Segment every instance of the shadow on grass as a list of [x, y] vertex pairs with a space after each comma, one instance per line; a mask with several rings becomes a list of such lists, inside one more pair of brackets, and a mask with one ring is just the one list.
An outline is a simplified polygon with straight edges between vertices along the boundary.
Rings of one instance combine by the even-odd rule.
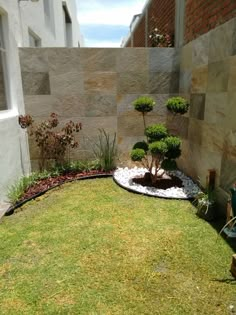
[[230, 284], [232, 285], [236, 285], [236, 279], [234, 278], [229, 278], [219, 279], [215, 278], [215, 279], [210, 280], [212, 281], [222, 283]]

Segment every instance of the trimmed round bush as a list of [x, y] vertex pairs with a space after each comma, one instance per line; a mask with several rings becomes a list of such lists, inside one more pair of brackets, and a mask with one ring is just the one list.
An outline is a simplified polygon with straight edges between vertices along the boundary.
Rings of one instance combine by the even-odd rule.
[[135, 148], [137, 149], [133, 149], [130, 154], [131, 160], [134, 161], [140, 161], [145, 157], [146, 153], [143, 149], [139, 148]]
[[161, 167], [165, 170], [170, 170], [168, 171], [175, 170], [177, 169], [177, 165], [175, 160], [169, 159], [164, 159], [161, 164]]
[[173, 97], [169, 99], [168, 100], [166, 106], [169, 111], [175, 114], [185, 114], [188, 110], [190, 104], [189, 103], [187, 100], [181, 97]]
[[164, 140], [160, 141], [158, 141], [154, 142], [149, 145], [149, 149], [152, 155], [157, 155], [162, 154], [160, 155], [165, 155], [168, 150], [167, 144], [166, 144]]
[[155, 125], [148, 126], [145, 130], [145, 134], [148, 138], [149, 142], [153, 142], [158, 141], [168, 136], [168, 132], [166, 127], [162, 124], [153, 124]]
[[138, 112], [146, 113], [152, 111], [155, 104], [155, 101], [150, 97], [145, 96], [141, 96], [133, 102], [133, 103], [135, 110], [140, 111]]
[[148, 145], [145, 141], [142, 141], [135, 143], [132, 149], [134, 150], [135, 149], [143, 149], [146, 153], [148, 150]]
[[180, 141], [179, 137], [173, 136], [169, 136], [165, 138], [165, 142], [167, 145], [168, 150], [166, 154], [166, 157], [169, 159], [174, 159], [178, 158], [181, 154], [181, 148], [180, 150], [181, 143], [181, 139]]

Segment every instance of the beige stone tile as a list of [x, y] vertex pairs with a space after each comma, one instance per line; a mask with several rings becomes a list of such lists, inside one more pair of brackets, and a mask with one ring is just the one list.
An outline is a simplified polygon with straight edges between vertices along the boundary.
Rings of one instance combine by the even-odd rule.
[[204, 148], [197, 144], [189, 141], [182, 141], [182, 152], [181, 156], [178, 160], [178, 164], [180, 168], [188, 175], [205, 187], [206, 185], [206, 181], [209, 169], [216, 169], [216, 186], [218, 186], [220, 181], [221, 161], [222, 156], [220, 152], [216, 153]]
[[118, 54], [119, 54], [118, 49], [110, 48], [82, 48], [80, 52], [80, 62], [82, 66], [84, 72], [97, 72], [95, 71], [103, 72], [107, 71], [114, 72], [116, 71], [116, 58]]
[[146, 70], [145, 72], [122, 72], [118, 74], [118, 78], [117, 93], [120, 94], [144, 94], [148, 93], [148, 86], [149, 74]]
[[84, 88], [85, 92], [101, 92], [105, 94], [114, 94], [116, 93], [117, 85], [117, 74], [114, 72], [94, 72], [96, 73], [90, 72], [85, 72], [84, 75]]
[[200, 67], [194, 68], [192, 72], [191, 91], [193, 93], [205, 93], [207, 89], [208, 75], [208, 67], [206, 66], [202, 66]]
[[83, 70], [80, 54], [81, 54], [81, 49], [77, 48], [54, 48], [48, 50], [48, 55], [49, 69], [52, 74], [64, 74], [74, 72], [82, 72]]
[[208, 33], [201, 36], [200, 36], [192, 42], [193, 50], [192, 48], [192, 53], [193, 67], [197, 67], [206, 65], [208, 64], [209, 48], [209, 34], [211, 33]]
[[229, 76], [228, 87], [228, 91], [236, 92], [236, 56], [234, 56], [229, 58]]
[[206, 93], [205, 110], [204, 119], [206, 123], [213, 124], [218, 124], [222, 126], [223, 125], [227, 124], [226, 117], [227, 119], [227, 100], [228, 96], [226, 92], [224, 93]]
[[231, 20], [219, 26], [210, 32], [209, 53], [209, 63], [213, 63], [219, 61], [225, 60], [227, 58], [232, 55], [233, 32], [234, 25], [234, 22], [235, 21]]
[[24, 72], [47, 72], [49, 71], [48, 52], [50, 50], [43, 48], [20, 48], [19, 51], [20, 59], [21, 71]]
[[23, 87], [24, 95], [48, 95], [51, 93], [50, 88], [49, 76], [48, 73], [42, 72], [22, 72], [22, 83]]
[[152, 72], [179, 72], [180, 62], [179, 50], [178, 50], [174, 48], [168, 48], [164, 47], [166, 48], [150, 48], [148, 49], [149, 53], [149, 71]]
[[143, 72], [148, 71], [149, 67], [148, 60], [148, 53], [149, 55], [148, 49], [144, 48], [134, 48], [130, 49], [121, 49], [119, 53], [118, 55], [117, 53], [117, 72]]
[[79, 72], [70, 72], [58, 74], [52, 73], [50, 71], [50, 78], [51, 94], [54, 95], [58, 95], [62, 96], [67, 95], [79, 95], [84, 93], [84, 74]]
[[228, 60], [225, 61], [217, 62], [209, 64], [208, 73], [208, 84], [207, 91], [210, 92], [226, 92], [228, 87], [229, 73], [229, 64]]
[[46, 117], [50, 115], [53, 112], [59, 113], [57, 110], [58, 100], [57, 98], [51, 95], [26, 95], [24, 98], [25, 105], [25, 109], [26, 113], [27, 113], [34, 117]]
[[151, 72], [149, 75], [149, 93], [154, 94], [161, 94], [174, 93], [178, 93], [179, 89], [179, 73], [177, 72], [169, 72], [171, 73], [164, 72], [160, 72], [154, 73], [156, 72]]

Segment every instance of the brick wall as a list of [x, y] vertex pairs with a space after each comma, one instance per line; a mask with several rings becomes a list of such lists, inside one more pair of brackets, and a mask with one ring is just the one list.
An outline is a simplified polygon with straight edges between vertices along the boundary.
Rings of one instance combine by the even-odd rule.
[[143, 15], [140, 19], [138, 25], [137, 25], [133, 34], [133, 47], [145, 47], [145, 16]]
[[[148, 11], [148, 28], [149, 32], [156, 28], [157, 27], [160, 31], [160, 33], [167, 33], [173, 36], [174, 35], [175, 19], [175, 1], [173, 0], [154, 0], [149, 4]], [[148, 43], [149, 48], [151, 45], [150, 39]]]
[[[170, 35], [174, 35], [175, 15], [175, 0], [152, 0], [146, 8], [143, 14], [135, 28], [133, 34], [133, 47], [145, 47], [145, 35], [148, 39], [148, 47], [151, 47], [151, 43], [149, 39], [149, 35], [152, 30], [157, 27], [162, 33], [168, 32]], [[146, 35], [145, 31], [146, 17], [146, 11], [148, 20], [147, 22], [148, 28], [148, 32]], [[127, 43], [125, 47], [129, 47], [129, 43]]]
[[219, 25], [224, 23], [234, 17], [236, 17], [236, 0], [212, 0], [208, 1], [204, 0], [186, 0], [185, 23], [185, 43], [189, 42], [194, 39]]

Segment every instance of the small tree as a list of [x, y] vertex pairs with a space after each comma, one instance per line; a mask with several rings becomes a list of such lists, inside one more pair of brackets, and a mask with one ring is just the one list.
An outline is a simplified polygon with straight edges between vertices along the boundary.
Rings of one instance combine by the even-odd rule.
[[65, 162], [65, 156], [68, 149], [78, 147], [78, 143], [75, 139], [75, 133], [78, 133], [82, 127], [81, 123], [74, 123], [73, 121], [69, 121], [60, 131], [53, 129], [58, 126], [59, 122], [58, 117], [55, 113], [52, 113], [49, 119], [41, 122], [39, 124], [35, 124], [31, 116], [27, 115], [23, 116], [24, 115], [19, 116], [19, 122], [20, 126], [24, 129], [29, 127], [29, 135], [34, 138], [37, 145], [39, 149], [39, 154], [40, 158], [39, 162], [39, 166], [40, 172], [46, 168], [46, 162], [49, 160], [54, 160], [56, 164], [60, 165]]
[[[137, 161], [142, 163], [144, 167], [148, 169], [151, 177], [152, 183], [154, 183], [163, 176], [164, 172], [160, 173], [160, 169], [168, 170], [176, 168], [176, 164], [175, 160], [181, 155], [181, 140], [176, 136], [170, 135], [165, 125], [161, 124], [154, 124], [150, 126], [146, 127], [144, 112], [145, 113], [147, 112], [145, 103], [142, 106], [141, 102], [136, 100], [133, 104], [136, 110], [143, 113], [144, 128], [144, 133], [148, 141], [137, 142], [133, 147], [130, 156], [133, 161]], [[177, 106], [177, 112], [179, 113], [183, 113], [185, 112], [183, 108]], [[176, 111], [174, 108], [172, 112]], [[152, 104], [155, 104], [154, 100]], [[137, 103], [139, 104], [137, 109]]]

